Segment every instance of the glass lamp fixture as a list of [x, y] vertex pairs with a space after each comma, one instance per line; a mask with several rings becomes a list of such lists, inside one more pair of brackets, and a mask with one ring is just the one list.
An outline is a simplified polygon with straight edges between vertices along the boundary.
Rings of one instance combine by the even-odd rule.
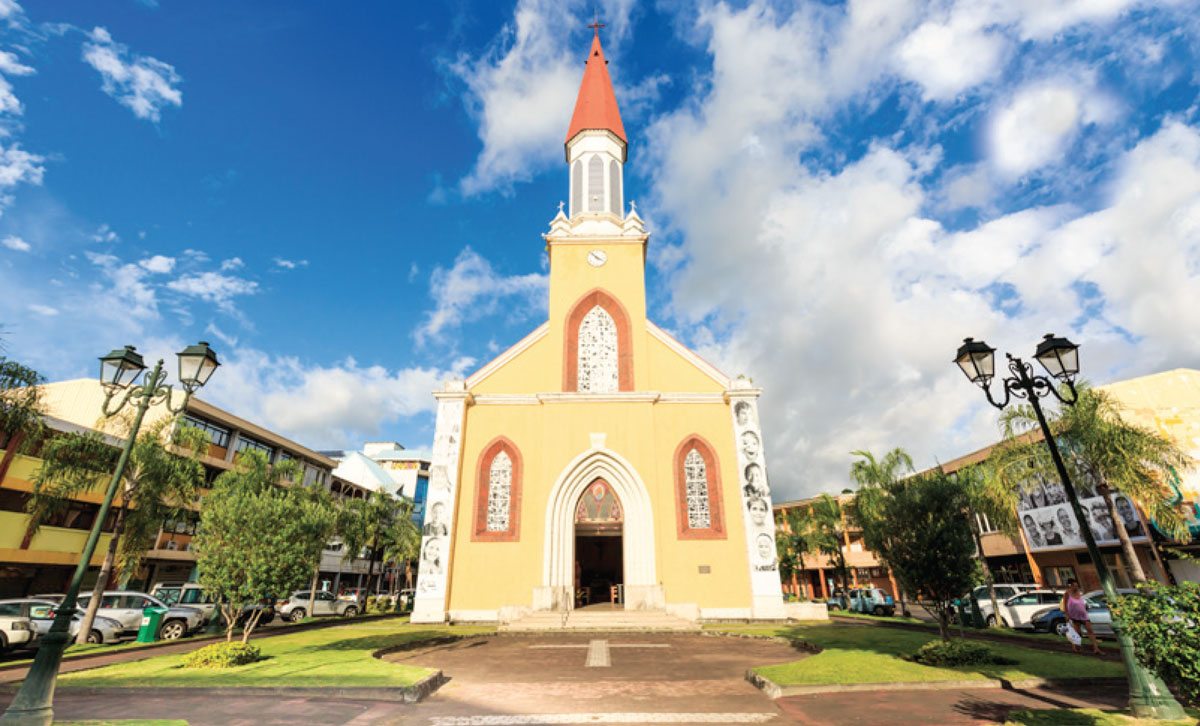
[[136, 379], [146, 368], [142, 356], [137, 353], [134, 346], [128, 345], [121, 349], [115, 349], [105, 356], [101, 357], [100, 380], [106, 386], [126, 387], [133, 383]]

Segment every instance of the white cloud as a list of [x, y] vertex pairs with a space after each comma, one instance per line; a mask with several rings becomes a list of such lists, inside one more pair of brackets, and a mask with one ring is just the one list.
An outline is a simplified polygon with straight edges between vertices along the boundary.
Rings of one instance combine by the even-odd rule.
[[138, 264], [149, 272], [161, 274], [165, 274], [172, 271], [176, 262], [174, 258], [161, 255], [153, 255], [155, 256], [141, 260]]
[[83, 60], [99, 72], [102, 78], [102, 90], [130, 109], [139, 118], [156, 122], [160, 120], [162, 108], [169, 106], [179, 107], [182, 103], [182, 93], [177, 87], [183, 80], [171, 65], [151, 57], [131, 53], [127, 46], [115, 42], [105, 28], [97, 27], [88, 35], [90, 40], [83, 45]]
[[[561, 157], [561, 149], [580, 82], [587, 51], [577, 34], [573, 43], [570, 28], [579, 28], [583, 11], [592, 9], [579, 0], [519, 0], [512, 23], [505, 26], [497, 40], [477, 58], [463, 54], [449, 65], [449, 70], [466, 84], [470, 113], [477, 119], [483, 147], [471, 172], [460, 182], [460, 190], [468, 196], [529, 179], [532, 170], [545, 167]], [[619, 38], [626, 27], [633, 4], [628, 0], [609, 0], [600, 4], [607, 23], [618, 28], [613, 37]], [[610, 43], [605, 54], [613, 58], [616, 47]], [[617, 76], [616, 66], [610, 66], [610, 72]], [[650, 88], [640, 88], [640, 93], [650, 93]]]
[[380, 366], [362, 366], [350, 358], [333, 365], [309, 365], [294, 357], [274, 356], [254, 349], [240, 349], [221, 354], [223, 365], [200, 396], [269, 429], [283, 433], [303, 444], [316, 449], [355, 446], [363, 440], [377, 438], [385, 424], [407, 417], [432, 413], [436, 402], [432, 394], [451, 373], [430, 368], [412, 368], [393, 370]]
[[546, 275], [534, 274], [511, 276], [498, 275], [487, 260], [468, 247], [461, 250], [450, 270], [438, 266], [431, 274], [431, 293], [435, 306], [414, 334], [419, 343], [435, 337], [465, 322], [496, 312], [501, 302], [516, 299], [513, 309], [545, 310], [548, 279]]
[[985, 20], [972, 13], [956, 13], [948, 22], [926, 22], [914, 30], [899, 47], [897, 56], [902, 75], [919, 83], [923, 88], [925, 98], [940, 100], [948, 99], [993, 77], [1004, 59], [1009, 43], [1003, 35], [995, 32], [988, 32], [979, 24]]
[[238, 296], [255, 294], [258, 290], [258, 283], [253, 281], [209, 271], [197, 274], [187, 274], [168, 283], [167, 287], [171, 290], [212, 302], [227, 310], [231, 309], [234, 298]]
[[29, 243], [17, 236], [11, 235], [0, 240], [0, 244], [8, 248], [16, 251], [27, 252], [31, 250], [31, 246]]
[[158, 316], [158, 298], [154, 287], [145, 281], [148, 271], [139, 265], [122, 263], [116, 256], [109, 254], [102, 254], [86, 251], [85, 256], [100, 269], [111, 284], [111, 288], [94, 287], [94, 292], [105, 300], [105, 309], [137, 319], [152, 319]]
[[104, 243], [120, 241], [119, 235], [106, 224], [105, 224], [100, 226], [92, 236], [92, 240], [96, 242], [106, 242]]
[[232, 257], [221, 262], [220, 269], [223, 271], [230, 271], [239, 269], [244, 266], [243, 260], [239, 257]]
[[309, 264], [307, 260], [290, 260], [278, 257], [275, 257], [274, 261], [277, 267], [284, 269], [295, 269], [298, 267], [305, 267]]
[[1075, 89], [1060, 85], [1044, 85], [1025, 89], [1017, 93], [1010, 104], [998, 113], [991, 124], [990, 143], [993, 162], [1002, 173], [1018, 176], [1041, 167], [1057, 159], [1078, 127], [1082, 112], [1082, 99]]
[[59, 311], [52, 307], [39, 304], [29, 304], [28, 309], [36, 314], [48, 317], [58, 315]]
[[19, 61], [18, 56], [14, 53], [0, 50], [0, 73], [22, 76], [35, 73], [34, 68], [23, 64]]

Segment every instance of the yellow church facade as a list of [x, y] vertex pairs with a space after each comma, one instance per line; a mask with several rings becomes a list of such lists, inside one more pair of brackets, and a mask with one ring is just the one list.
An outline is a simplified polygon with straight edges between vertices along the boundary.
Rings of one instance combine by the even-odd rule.
[[569, 210], [560, 209], [544, 238], [550, 261], [549, 320], [464, 381], [450, 381], [436, 395], [438, 407], [413, 622], [512, 621], [532, 612], [598, 607], [665, 612], [687, 618], [784, 618], [770, 496], [757, 408], [760, 391], [717, 370], [647, 319], [644, 278], [648, 235], [635, 209], [624, 213], [623, 176], [627, 144], [598, 36], [593, 41], [565, 148], [570, 177]]

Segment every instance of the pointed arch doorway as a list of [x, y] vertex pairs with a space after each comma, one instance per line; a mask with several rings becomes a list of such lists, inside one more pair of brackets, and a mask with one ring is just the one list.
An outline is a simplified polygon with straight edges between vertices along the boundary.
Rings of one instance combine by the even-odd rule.
[[574, 517], [575, 561], [575, 606], [611, 609], [621, 609], [624, 605], [622, 594], [624, 582], [623, 561], [624, 529], [624, 512], [620, 501], [612, 487], [602, 478], [597, 477], [582, 492], [576, 505]]

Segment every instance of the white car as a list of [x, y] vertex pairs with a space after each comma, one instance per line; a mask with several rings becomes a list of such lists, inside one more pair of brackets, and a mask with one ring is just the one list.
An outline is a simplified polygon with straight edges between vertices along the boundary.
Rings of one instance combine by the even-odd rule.
[[[56, 603], [48, 600], [34, 599], [9, 599], [0, 601], [0, 615], [10, 615], [28, 618], [33, 622], [40, 638], [45, 636], [52, 626], [55, 615]], [[114, 620], [96, 615], [87, 642], [92, 643], [119, 643], [122, 629], [121, 624]], [[69, 634], [72, 639], [76, 638], [84, 616], [83, 609], [78, 609], [71, 621]]]
[[[1008, 627], [1023, 629], [1033, 629], [1032, 616], [1048, 606], [1060, 604], [1062, 597], [1062, 593], [1047, 589], [1039, 589], [1024, 592], [1009, 598], [1000, 604], [1002, 624]], [[995, 621], [989, 620], [989, 624]]]
[[[147, 594], [133, 591], [104, 591], [97, 613], [121, 623], [124, 635], [132, 635], [136, 636], [141, 626], [144, 609], [152, 606], [169, 610], [163, 617], [157, 637], [169, 640], [181, 638], [191, 634], [202, 628], [204, 624], [204, 615], [200, 609], [184, 606], [168, 606], [156, 598]], [[90, 600], [91, 592], [79, 595], [78, 604], [80, 608], [86, 609]]]
[[31, 619], [25, 617], [0, 615], [0, 652], [5, 652], [13, 648], [30, 646], [36, 638], [37, 630]]
[[[1001, 604], [1015, 595], [1028, 591], [1038, 589], [1039, 585], [1028, 583], [1006, 583], [1002, 584], [998, 583], [994, 585], [997, 603]], [[991, 601], [986, 585], [974, 588], [971, 593], [982, 616], [990, 625], [994, 624]]]

